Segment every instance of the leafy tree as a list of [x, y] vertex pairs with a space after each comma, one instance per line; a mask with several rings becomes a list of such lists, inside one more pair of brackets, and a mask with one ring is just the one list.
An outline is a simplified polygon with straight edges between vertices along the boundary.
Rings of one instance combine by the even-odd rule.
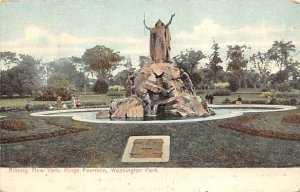
[[255, 70], [251, 69], [249, 70], [243, 70], [242, 73], [240, 80], [241, 82], [241, 87], [244, 88], [253, 88], [260, 87], [261, 82], [260, 84], [259, 79], [259, 75]]
[[237, 45], [233, 46], [229, 45], [228, 47], [227, 56], [227, 60], [229, 60], [227, 70], [234, 72], [241, 72], [243, 68], [246, 68], [248, 61], [244, 56], [244, 52], [247, 48], [248, 47], [244, 45], [242, 46]]
[[192, 73], [190, 77], [191, 81], [192, 81], [194, 86], [198, 88], [201, 83], [203, 80], [200, 72], [198, 71], [196, 71]]
[[260, 83], [265, 84], [267, 84], [267, 80], [268, 80], [270, 74], [269, 67], [269, 62], [268, 57], [266, 53], [261, 53], [260, 50], [257, 54], [253, 54], [249, 59], [249, 61], [258, 72], [259, 73]]
[[246, 68], [248, 61], [244, 56], [244, 53], [247, 48], [248, 47], [244, 45], [242, 46], [237, 45], [233, 46], [229, 45], [228, 47], [227, 56], [227, 60], [229, 60], [228, 62], [227, 71], [230, 71], [232, 74], [229, 82], [231, 91], [236, 91], [241, 85], [240, 86], [241, 82], [240, 80], [242, 73], [243, 69]]
[[181, 52], [180, 55], [175, 56], [173, 59], [176, 66], [182, 69], [190, 75], [192, 74], [194, 70], [196, 70], [200, 60], [206, 58], [202, 51], [198, 50], [199, 51], [196, 51], [192, 49], [188, 50], [187, 49], [185, 53]]
[[214, 42], [213, 47], [212, 45], [213, 52], [209, 57], [209, 61], [208, 68], [211, 72], [213, 78], [211, 79], [215, 82], [217, 82], [217, 75], [220, 70], [224, 70], [223, 69], [219, 64], [223, 62], [221, 58], [220, 57], [219, 51], [220, 47], [217, 45], [219, 44]]
[[126, 81], [129, 74], [129, 71], [125, 70], [123, 70], [119, 72], [112, 78], [112, 80], [111, 84], [114, 85], [119, 85], [126, 86]]
[[10, 68], [12, 64], [17, 64], [19, 63], [19, 59], [17, 57], [16, 53], [12, 52], [8, 52], [10, 51], [6, 52], [0, 52], [0, 62], [1, 60], [4, 61], [4, 64], [8, 70]]
[[[20, 57], [20, 61], [18, 65], [13, 67], [6, 71], [1, 73], [1, 89], [3, 89], [5, 94], [11, 96], [15, 93], [18, 93], [21, 97], [25, 94], [31, 94], [40, 87], [40, 81], [39, 76], [38, 67], [40, 63], [40, 60], [37, 60], [30, 56], [26, 55], [19, 55]], [[3, 91], [1, 91], [1, 94], [3, 94]]]
[[51, 76], [48, 81], [48, 87], [51, 88], [60, 88], [69, 89], [69, 85], [70, 85], [69, 81], [67, 77], [68, 76], [63, 73], [59, 72], [60, 73], [56, 73]]
[[93, 70], [99, 72], [98, 75], [99, 76], [104, 79], [108, 77], [112, 69], [116, 68], [117, 64], [122, 60], [124, 59], [123, 57], [118, 54], [120, 53], [113, 50], [104, 46], [103, 46], [98, 45], [94, 47], [86, 50], [82, 56], [82, 60]]
[[0, 74], [0, 78], [1, 76], [0, 81], [1, 85], [0, 90], [0, 95], [8, 95], [8, 97], [12, 97], [14, 92], [14, 88], [11, 85], [11, 75], [10, 71], [1, 71]]
[[272, 46], [268, 51], [267, 53], [269, 58], [271, 61], [275, 61], [277, 66], [278, 66], [280, 71], [284, 70], [283, 69], [283, 68], [287, 68], [291, 63], [289, 62], [291, 57], [291, 52], [295, 52], [295, 45], [291, 43], [293, 42], [291, 41], [286, 42], [282, 41], [278, 42], [279, 41], [275, 41]]

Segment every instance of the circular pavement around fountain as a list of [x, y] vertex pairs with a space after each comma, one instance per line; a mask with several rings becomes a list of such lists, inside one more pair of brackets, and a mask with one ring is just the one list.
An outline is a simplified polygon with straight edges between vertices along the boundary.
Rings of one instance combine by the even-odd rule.
[[79, 109], [63, 110], [47, 111], [32, 113], [31, 116], [52, 117], [72, 117], [73, 120], [93, 123], [108, 124], [144, 124], [175, 123], [182, 123], [193, 122], [214, 120], [223, 119], [240, 116], [244, 113], [255, 112], [266, 112], [283, 111], [297, 109], [293, 106], [275, 105], [249, 105], [246, 104], [242, 105], [209, 105], [216, 113], [214, 116], [202, 117], [178, 118], [178, 119], [148, 120], [132, 119], [128, 120], [122, 119], [112, 119], [114, 120], [106, 119], [96, 119], [96, 114], [100, 111], [106, 111], [110, 108], [101, 108]]

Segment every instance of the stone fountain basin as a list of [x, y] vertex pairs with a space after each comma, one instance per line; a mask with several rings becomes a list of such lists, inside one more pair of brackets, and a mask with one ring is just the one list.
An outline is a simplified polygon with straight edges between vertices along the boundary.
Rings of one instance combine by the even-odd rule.
[[217, 114], [213, 116], [203, 117], [197, 117], [169, 119], [163, 119], [159, 120], [155, 119], [143, 120], [134, 118], [125, 120], [126, 119], [112, 119], [114, 120], [106, 119], [96, 119], [96, 114], [100, 111], [108, 111], [110, 108], [99, 108], [81, 109], [61, 110], [47, 111], [32, 113], [31, 116], [52, 117], [72, 117], [73, 120], [93, 123], [108, 124], [148, 124], [171, 123], [182, 123], [193, 122], [214, 120], [230, 118], [240, 116], [244, 113], [259, 112], [270, 112], [292, 110], [297, 108], [293, 106], [275, 105], [256, 105], [245, 104], [241, 105], [209, 105]]

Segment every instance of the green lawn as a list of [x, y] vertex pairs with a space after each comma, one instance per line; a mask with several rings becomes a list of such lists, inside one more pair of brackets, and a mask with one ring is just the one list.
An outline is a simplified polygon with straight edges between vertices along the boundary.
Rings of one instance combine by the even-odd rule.
[[[241, 97], [243, 101], [266, 101], [264, 102], [268, 101], [268, 99], [264, 97], [262, 97], [258, 94], [242, 94]], [[233, 101], [237, 100], [238, 96], [239, 95], [233, 94], [229, 96], [214, 96], [215, 100], [214, 98], [214, 104], [222, 104], [223, 101], [227, 98], [231, 101]]]
[[[227, 98], [231, 101], [235, 101], [238, 97], [239, 93], [242, 93], [240, 94], [241, 96], [243, 101], [265, 101], [265, 103], [268, 99], [264, 97], [263, 97], [259, 94], [254, 94], [260, 92], [258, 89], [240, 89], [237, 93], [233, 93], [229, 96], [215, 96], [214, 104], [222, 104], [223, 101]], [[87, 94], [82, 93], [78, 93], [76, 94], [80, 99], [83, 104], [86, 102], [93, 102], [109, 104], [110, 103], [112, 99], [120, 98], [122, 97], [112, 96], [108, 96], [105, 94], [96, 95], [92, 92]], [[2, 99], [0, 103], [0, 107], [24, 107], [28, 102], [29, 101], [34, 105], [46, 105], [48, 101], [34, 101], [31, 97], [30, 99], [26, 98], [24, 99]], [[300, 95], [300, 91], [298, 90], [296, 91], [290, 92], [290, 94], [295, 94]], [[202, 97], [203, 99], [204, 97], [207, 92], [204, 93], [198, 95]], [[69, 103], [72, 101], [68, 101], [65, 103]], [[212, 90], [209, 92], [211, 93], [214, 91]], [[279, 99], [283, 99], [285, 98], [281, 98]]]
[[[34, 105], [45, 105], [50, 101], [35, 101], [31, 98], [19, 99], [15, 98], [13, 99], [2, 99], [0, 103], [0, 107], [24, 107], [28, 102], [29, 101]], [[89, 102], [96, 102], [109, 104], [113, 97], [106, 96], [105, 94], [100, 94], [102, 95], [79, 95], [79, 97], [82, 103]], [[64, 103], [69, 103], [72, 101], [68, 101]]]

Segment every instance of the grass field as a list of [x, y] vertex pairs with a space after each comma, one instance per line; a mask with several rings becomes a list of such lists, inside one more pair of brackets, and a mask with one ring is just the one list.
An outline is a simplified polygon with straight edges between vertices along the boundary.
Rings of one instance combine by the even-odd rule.
[[[215, 104], [222, 104], [223, 101], [227, 98], [231, 101], [235, 101], [238, 97], [239, 93], [241, 96], [243, 101], [262, 101], [267, 102], [268, 98], [263, 97], [259, 94], [261, 90], [257, 89], [239, 89], [237, 93], [233, 93], [229, 96], [215, 96], [214, 103]], [[94, 102], [110, 104], [111, 100], [116, 98], [120, 98], [121, 97], [109, 96], [105, 95], [107, 94], [103, 94], [97, 95], [92, 92], [88, 92], [90, 93], [81, 93], [75, 94], [79, 96], [82, 103], [89, 102]], [[24, 107], [28, 102], [29, 101], [34, 105], [46, 105], [48, 101], [34, 101], [33, 98], [25, 98], [21, 99], [2, 99], [0, 103], [0, 107]], [[294, 94], [299, 95], [296, 99], [300, 98], [300, 89], [296, 91], [288, 93], [290, 94]], [[202, 97], [203, 99], [204, 97], [207, 92], [204, 93], [198, 95]], [[69, 103], [72, 101], [68, 101], [65, 103]], [[214, 90], [209, 91], [212, 93], [213, 91]]]

